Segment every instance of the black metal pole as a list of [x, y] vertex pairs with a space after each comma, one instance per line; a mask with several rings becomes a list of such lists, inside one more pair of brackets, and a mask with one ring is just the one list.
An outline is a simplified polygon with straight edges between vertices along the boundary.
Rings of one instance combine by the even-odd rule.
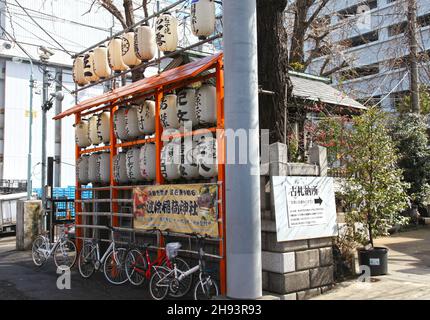
[[53, 204], [52, 197], [53, 191], [53, 181], [54, 173], [53, 175], [54, 163], [54, 158], [52, 157], [48, 157], [47, 166], [47, 186], [50, 190], [49, 195], [46, 199], [46, 208], [49, 213], [48, 226], [48, 230], [50, 230], [50, 238], [51, 242], [54, 242], [54, 223], [53, 223], [55, 219], [54, 214], [55, 214]]

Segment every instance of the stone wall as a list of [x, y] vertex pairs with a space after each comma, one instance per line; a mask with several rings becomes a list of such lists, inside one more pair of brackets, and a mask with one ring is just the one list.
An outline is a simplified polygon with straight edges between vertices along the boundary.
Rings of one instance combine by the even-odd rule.
[[324, 238], [281, 242], [277, 242], [275, 214], [270, 182], [270, 176], [286, 176], [290, 175], [301, 176], [323, 176], [327, 174], [326, 149], [315, 145], [309, 152], [310, 163], [306, 164], [290, 163], [286, 161], [287, 149], [285, 145], [277, 143], [270, 146], [269, 167], [268, 174], [261, 177], [261, 201], [262, 223], [262, 267], [263, 289], [267, 295], [274, 295], [284, 300], [302, 300], [323, 293], [331, 288], [334, 282], [334, 274], [332, 244], [333, 238]]

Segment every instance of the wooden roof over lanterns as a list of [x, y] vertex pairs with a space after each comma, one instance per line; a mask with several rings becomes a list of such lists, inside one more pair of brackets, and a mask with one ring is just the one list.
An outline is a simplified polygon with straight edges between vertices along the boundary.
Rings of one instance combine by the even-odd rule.
[[178, 84], [188, 79], [196, 77], [205, 71], [214, 68], [218, 60], [223, 57], [223, 53], [220, 53], [201, 59], [192, 62], [161, 73], [161, 74], [146, 78], [122, 87], [117, 88], [101, 95], [88, 99], [55, 116], [53, 120], [59, 120], [67, 116], [86, 111], [98, 106], [119, 104], [124, 100], [134, 96], [138, 97], [138, 94], [146, 93], [154, 91], [161, 87]]

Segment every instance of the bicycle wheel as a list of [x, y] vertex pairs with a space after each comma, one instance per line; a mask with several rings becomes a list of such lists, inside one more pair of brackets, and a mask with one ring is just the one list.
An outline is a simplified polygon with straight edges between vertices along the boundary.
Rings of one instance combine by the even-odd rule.
[[40, 267], [45, 263], [47, 259], [45, 255], [41, 250], [46, 250], [50, 249], [46, 247], [46, 241], [45, 237], [41, 236], [38, 236], [34, 241], [32, 247], [32, 257], [33, 261], [36, 266]]
[[92, 276], [95, 271], [95, 265], [97, 261], [96, 252], [96, 246], [95, 246], [90, 243], [88, 243], [83, 246], [79, 255], [78, 261], [78, 265], [79, 271], [81, 275], [84, 278], [88, 278]]
[[[193, 281], [193, 273], [184, 278], [180, 281], [176, 279], [173, 279], [170, 286], [169, 296], [176, 298], [180, 298], [186, 295], [190, 291]], [[189, 264], [182, 259], [178, 257], [171, 260], [172, 265], [175, 264], [178, 271], [179, 271], [178, 276], [182, 273], [186, 272], [186, 271], [190, 270]]]
[[215, 297], [219, 295], [219, 291], [218, 286], [215, 280], [211, 279], [211, 277], [207, 276], [207, 277], [198, 281], [195, 287], [194, 294], [194, 299], [197, 300], [210, 300], [214, 297]]
[[123, 284], [128, 281], [127, 275], [125, 271], [125, 261], [127, 249], [123, 248], [119, 248], [110, 253], [106, 259], [104, 263], [104, 274], [107, 280], [111, 283], [115, 285], [119, 285]]
[[169, 291], [170, 282], [169, 278], [170, 278], [169, 274], [170, 270], [166, 269], [163, 267], [154, 267], [154, 270], [150, 280], [149, 286], [150, 292], [151, 295], [154, 300], [163, 300], [167, 295]]
[[54, 261], [56, 266], [61, 270], [67, 270], [72, 268], [75, 263], [77, 256], [77, 250], [75, 244], [70, 240], [66, 240], [58, 245], [54, 253]]
[[125, 269], [128, 280], [134, 285], [139, 286], [144, 282], [147, 268], [147, 262], [143, 255], [138, 249], [133, 249], [128, 251], [125, 261]]

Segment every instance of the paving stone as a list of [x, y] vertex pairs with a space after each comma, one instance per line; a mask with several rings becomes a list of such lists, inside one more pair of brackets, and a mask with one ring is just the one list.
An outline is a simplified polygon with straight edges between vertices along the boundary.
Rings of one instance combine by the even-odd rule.
[[265, 241], [263, 249], [264, 251], [277, 252], [290, 252], [300, 250], [304, 250], [308, 248], [308, 244], [307, 240], [302, 240], [282, 242], [278, 242], [277, 239], [276, 233], [272, 232], [262, 232], [267, 234], [265, 236]]
[[333, 238], [329, 237], [330, 238], [324, 238], [310, 239], [309, 242], [309, 248], [314, 249], [312, 248], [329, 247], [329, 246], [331, 247], [333, 242]]
[[296, 270], [303, 270], [318, 267], [319, 265], [319, 250], [317, 249], [313, 249], [311, 250], [299, 251], [295, 253], [296, 255]]
[[333, 266], [328, 266], [330, 267], [323, 267], [310, 270], [310, 284], [312, 288], [314, 288], [333, 284], [334, 280], [333, 269], [334, 271]]
[[328, 266], [333, 264], [333, 251], [332, 247], [328, 247], [326, 248], [321, 248], [319, 249], [320, 261], [320, 266]]
[[268, 220], [264, 219], [261, 222], [261, 230], [265, 232], [269, 232], [276, 233], [276, 222], [272, 220]]
[[286, 273], [295, 271], [295, 252], [282, 253], [262, 251], [262, 270], [278, 273]]
[[324, 286], [320, 288], [322, 294], [323, 294], [333, 289], [334, 287], [334, 285], [327, 285], [329, 286]]
[[269, 273], [269, 287], [268, 291], [269, 291], [281, 294], [285, 294], [304, 290], [310, 288], [309, 270], [304, 270], [306, 271], [301, 271], [297, 272], [282, 274], [274, 273]]
[[262, 273], [262, 286], [263, 290], [264, 290], [268, 289], [269, 285], [269, 277], [268, 272], [263, 270]]
[[303, 291], [297, 292], [297, 300], [304, 300], [309, 299], [313, 297], [317, 296], [321, 294], [321, 292], [319, 288], [313, 288], [315, 289], [311, 289]]

